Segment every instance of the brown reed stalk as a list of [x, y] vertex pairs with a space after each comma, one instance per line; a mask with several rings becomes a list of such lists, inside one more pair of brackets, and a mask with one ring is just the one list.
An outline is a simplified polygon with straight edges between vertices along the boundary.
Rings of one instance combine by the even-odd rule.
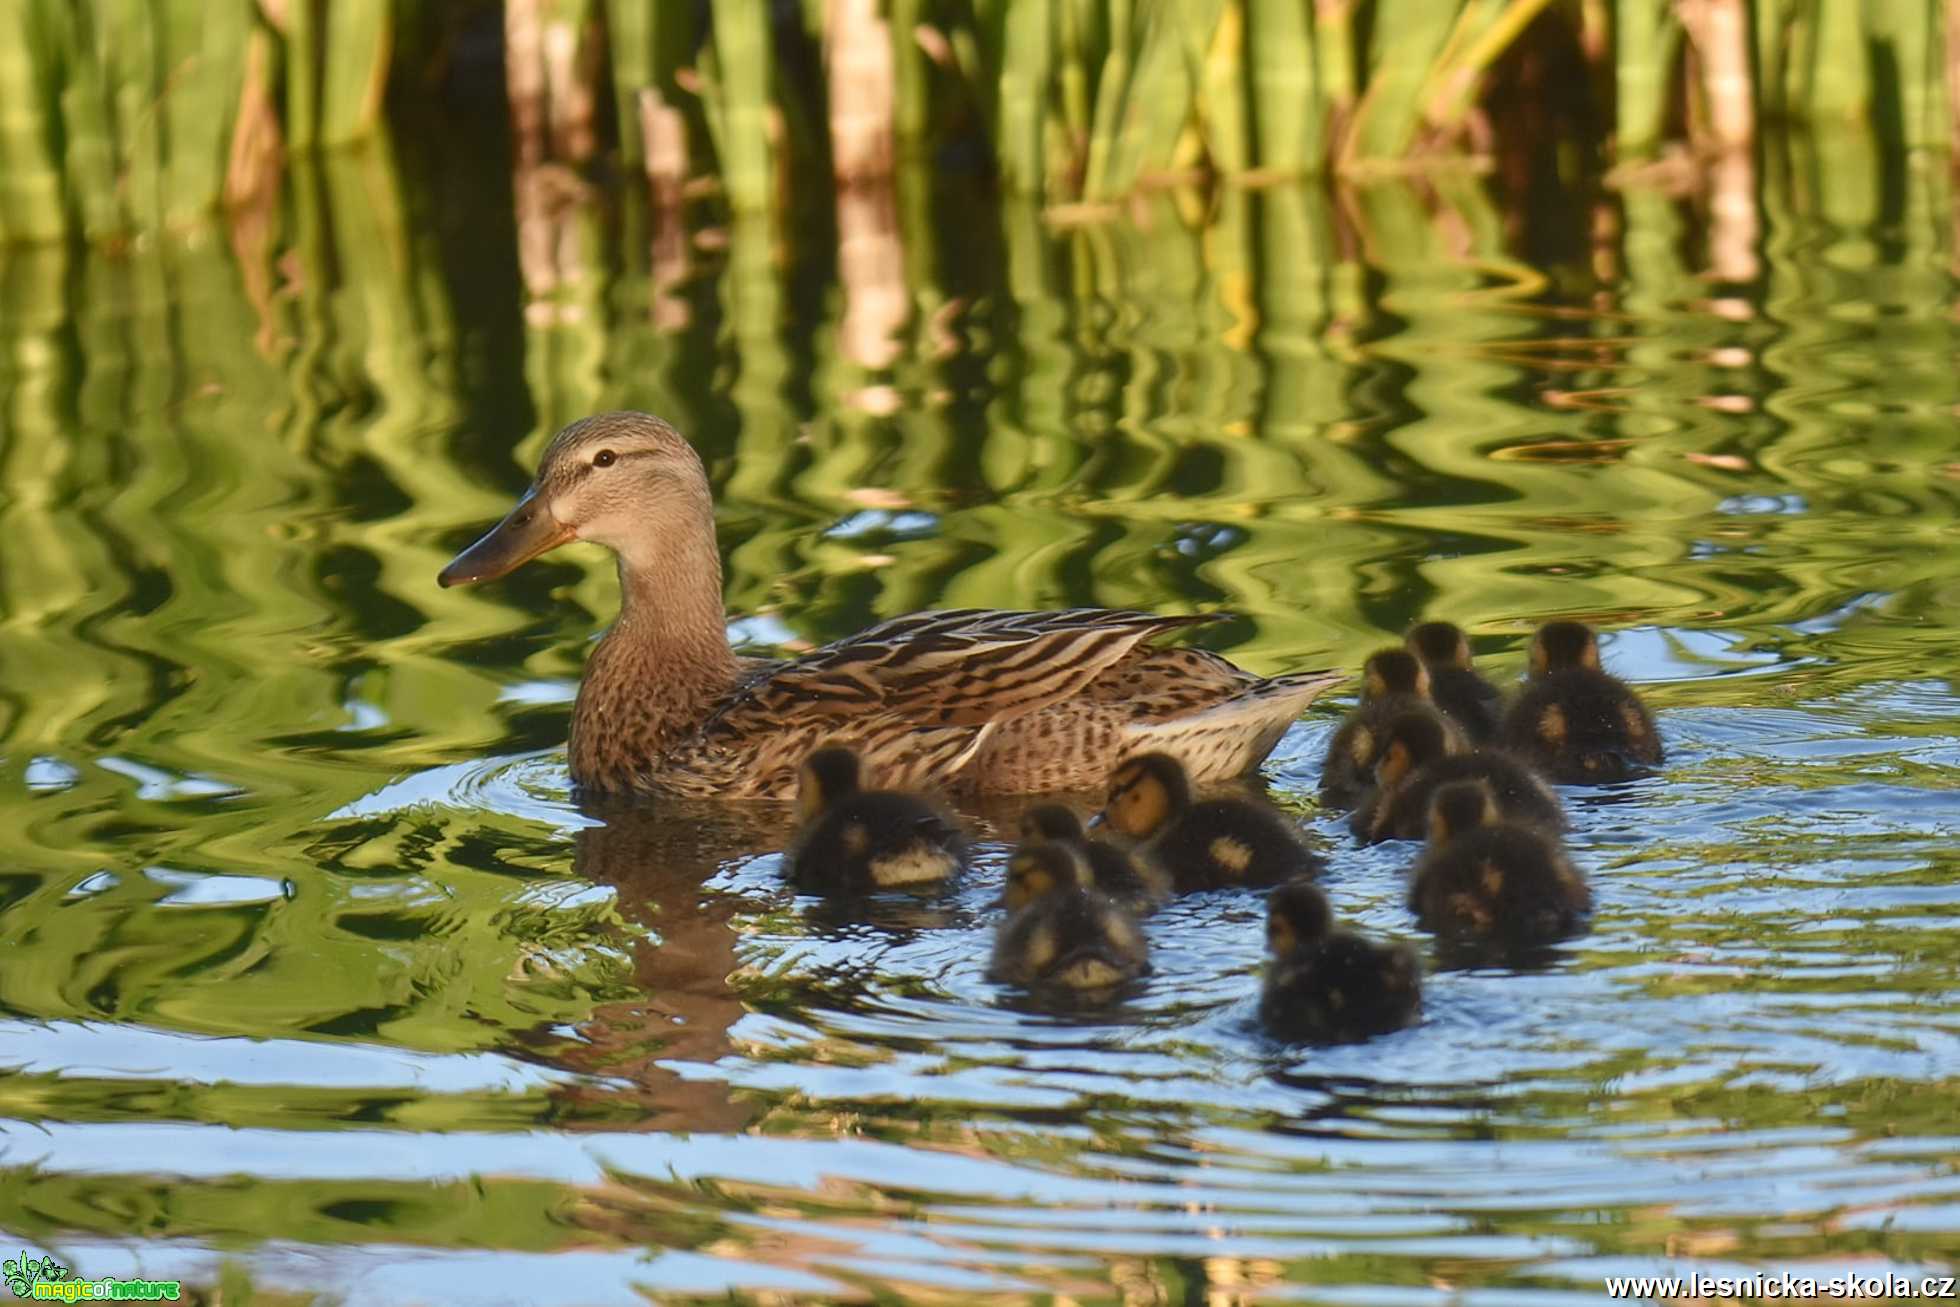
[[879, 0], [826, 0], [825, 54], [833, 172], [838, 183], [847, 187], [891, 176], [894, 153], [896, 94], [896, 62], [890, 25], [879, 15]]

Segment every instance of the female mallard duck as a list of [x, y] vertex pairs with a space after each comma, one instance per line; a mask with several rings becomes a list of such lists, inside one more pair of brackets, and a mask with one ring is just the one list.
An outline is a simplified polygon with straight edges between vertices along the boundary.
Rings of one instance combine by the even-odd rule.
[[804, 892], [849, 894], [917, 887], [941, 882], [958, 873], [965, 860], [965, 843], [957, 824], [942, 810], [913, 793], [862, 789], [860, 757], [849, 748], [827, 747], [810, 754], [801, 768], [796, 809], [801, 825], [784, 859], [790, 880]]
[[1576, 934], [1592, 907], [1591, 893], [1585, 880], [1555, 840], [1537, 827], [1503, 820], [1487, 783], [1462, 780], [1437, 789], [1429, 807], [1428, 846], [1412, 870], [1409, 905], [1425, 928], [1443, 937], [1518, 950], [1548, 943]]
[[1448, 732], [1432, 714], [1411, 713], [1398, 716], [1389, 724], [1376, 774], [1376, 787], [1350, 820], [1350, 829], [1364, 844], [1393, 839], [1421, 839], [1424, 835], [1431, 798], [1438, 787], [1459, 780], [1484, 780], [1505, 817], [1558, 830], [1566, 823], [1558, 797], [1525, 763], [1498, 748], [1485, 748], [1457, 751]]
[[1323, 893], [1311, 883], [1296, 880], [1276, 887], [1268, 902], [1268, 966], [1259, 1009], [1262, 1024], [1279, 1039], [1326, 1043], [1354, 1042], [1410, 1025], [1420, 1013], [1421, 967], [1415, 951], [1406, 944], [1381, 944], [1353, 932], [1334, 929], [1331, 910]]
[[1429, 621], [1414, 626], [1404, 639], [1407, 649], [1421, 660], [1429, 676], [1429, 697], [1470, 743], [1477, 746], [1494, 740], [1500, 728], [1504, 708], [1500, 690], [1475, 670], [1467, 636], [1457, 625], [1444, 621]]
[[1318, 874], [1325, 862], [1306, 848], [1297, 829], [1270, 806], [1247, 798], [1193, 799], [1191, 779], [1177, 759], [1161, 752], [1129, 758], [1113, 771], [1101, 819], [1119, 833], [1143, 842], [1142, 854], [1167, 870], [1179, 891], [1276, 884], [1292, 877]]
[[1023, 842], [1031, 844], [1050, 842], [1068, 845], [1081, 853], [1091, 870], [1095, 888], [1128, 911], [1139, 914], [1148, 913], [1168, 900], [1173, 892], [1169, 877], [1155, 864], [1112, 842], [1089, 837], [1078, 814], [1062, 804], [1042, 804], [1029, 809], [1023, 816], [1020, 829]]
[[532, 487], [504, 520], [445, 567], [438, 579], [445, 587], [491, 580], [573, 539], [602, 544], [616, 554], [622, 595], [620, 618], [589, 655], [573, 715], [569, 753], [572, 779], [586, 791], [738, 798], [788, 798], [799, 762], [823, 740], [849, 745], [890, 785], [1009, 793], [1088, 788], [1100, 781], [1110, 758], [1152, 749], [1173, 751], [1203, 780], [1229, 778], [1255, 768], [1312, 699], [1337, 678], [1319, 675], [1261, 679], [1204, 650], [1149, 648], [1147, 640], [1210, 619], [1091, 609], [1038, 612], [953, 610], [902, 617], [784, 663], [737, 657], [728, 646], [710, 488], [699, 456], [669, 424], [643, 413], [602, 414], [565, 427], [547, 447]]
[[1370, 786], [1387, 723], [1402, 712], [1435, 710], [1431, 703], [1431, 675], [1415, 654], [1399, 647], [1375, 651], [1364, 663], [1361, 704], [1344, 719], [1332, 738], [1323, 761], [1320, 784], [1320, 801], [1330, 807], [1351, 808], [1364, 798]]
[[1149, 971], [1144, 936], [1132, 916], [1093, 888], [1093, 873], [1078, 850], [1067, 844], [1048, 842], [1021, 847], [1009, 857], [1003, 903], [1010, 913], [998, 928], [990, 973], [997, 980], [1036, 989], [1061, 990], [1082, 994], [1108, 991]]
[[1597, 639], [1591, 627], [1577, 621], [1556, 621], [1540, 626], [1531, 645], [1529, 678], [1506, 719], [1502, 735], [1506, 745], [1533, 762], [1555, 781], [1580, 784], [1619, 781], [1663, 760], [1663, 749], [1651, 713], [1633, 688], [1602, 670]]

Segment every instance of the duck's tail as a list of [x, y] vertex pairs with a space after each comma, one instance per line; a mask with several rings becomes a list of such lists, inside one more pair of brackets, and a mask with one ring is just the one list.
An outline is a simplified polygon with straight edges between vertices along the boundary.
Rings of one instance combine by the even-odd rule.
[[1283, 676], [1257, 681], [1230, 697], [1201, 710], [1168, 719], [1132, 723], [1125, 731], [1124, 754], [1163, 751], [1181, 760], [1194, 783], [1203, 784], [1237, 778], [1255, 769], [1275, 748], [1286, 730], [1319, 695], [1348, 678], [1343, 672], [1319, 672]]

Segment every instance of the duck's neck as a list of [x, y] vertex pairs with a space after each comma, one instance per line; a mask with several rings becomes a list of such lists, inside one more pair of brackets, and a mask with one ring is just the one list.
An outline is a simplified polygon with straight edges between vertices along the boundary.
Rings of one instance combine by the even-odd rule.
[[620, 791], [642, 788], [664, 754], [702, 723], [714, 703], [734, 685], [739, 667], [726, 639], [719, 558], [710, 521], [698, 532], [677, 531], [617, 551], [622, 603], [619, 618], [588, 659], [573, 715], [569, 748], [572, 779], [591, 790]]

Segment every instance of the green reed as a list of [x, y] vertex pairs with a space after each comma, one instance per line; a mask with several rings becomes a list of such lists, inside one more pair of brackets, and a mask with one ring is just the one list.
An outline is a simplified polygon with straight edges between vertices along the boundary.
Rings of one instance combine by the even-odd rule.
[[[0, 238], [108, 237], [182, 222], [241, 190], [233, 138], [262, 78], [277, 82], [278, 138], [288, 150], [340, 145], [375, 135], [395, 100], [440, 85], [464, 27], [503, 21], [534, 36], [545, 25], [575, 33], [582, 54], [543, 76], [510, 79], [514, 122], [552, 122], [552, 144], [580, 164], [591, 140], [611, 141], [625, 167], [649, 167], [648, 122], [657, 121], [687, 148], [656, 168], [682, 168], [742, 210], [782, 204], [793, 157], [826, 158], [827, 67], [889, 68], [884, 132], [914, 152], [960, 141], [987, 155], [1006, 188], [1051, 204], [1107, 202], [1194, 171], [1247, 180], [1398, 168], [1530, 147], [1531, 141], [1491, 134], [1484, 96], [1535, 56], [1584, 82], [1601, 138], [1580, 143], [1610, 163], [1652, 158], [1677, 145], [1704, 153], [1750, 147], [1765, 123], [1874, 123], [1883, 138], [1911, 147], [1944, 145], [1951, 119], [1943, 6], [1923, 0], [1687, 0], [1219, 0], [890, 0], [879, 21], [826, 32], [824, 4], [777, 6], [743, 0], [698, 9], [652, 0], [430, 4], [167, 0], [154, 4], [21, 0], [0, 17]], [[840, 62], [836, 42], [890, 42], [889, 57]]]

